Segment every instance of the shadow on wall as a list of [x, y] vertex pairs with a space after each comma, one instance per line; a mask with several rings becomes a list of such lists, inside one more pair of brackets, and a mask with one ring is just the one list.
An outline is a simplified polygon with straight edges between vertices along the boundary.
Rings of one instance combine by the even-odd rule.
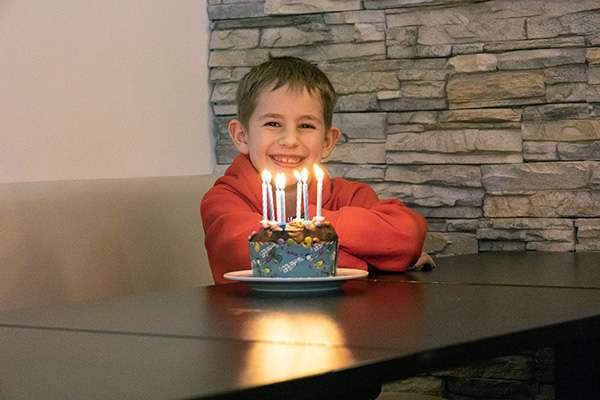
[[0, 261], [2, 272], [0, 283], [0, 310], [77, 301], [87, 301], [124, 295], [213, 284], [204, 248], [204, 238], [199, 211], [200, 199], [215, 179], [208, 176], [120, 179], [1, 184], [0, 189]]

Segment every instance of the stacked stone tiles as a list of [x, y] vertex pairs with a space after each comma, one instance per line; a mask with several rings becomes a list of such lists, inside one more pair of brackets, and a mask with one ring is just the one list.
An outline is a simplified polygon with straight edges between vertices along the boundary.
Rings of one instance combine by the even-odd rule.
[[235, 113], [234, 97], [238, 81], [249, 68], [273, 56], [296, 55], [315, 63], [328, 74], [339, 95], [334, 123], [342, 129], [343, 139], [329, 159], [328, 167], [333, 174], [371, 183], [381, 196], [398, 198], [427, 217], [431, 228], [425, 245], [430, 252], [442, 255], [473, 253], [480, 251], [600, 251], [600, 5], [598, 0], [565, 1], [561, 0], [322, 0], [209, 0], [208, 10], [212, 25], [209, 64], [213, 89], [211, 100], [215, 117], [216, 152], [219, 164], [228, 165], [236, 153], [226, 134], [226, 123]]

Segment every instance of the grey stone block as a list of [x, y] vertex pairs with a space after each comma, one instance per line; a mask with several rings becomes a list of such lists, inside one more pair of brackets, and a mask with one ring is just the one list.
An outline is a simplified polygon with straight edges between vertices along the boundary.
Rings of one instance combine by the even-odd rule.
[[484, 48], [485, 50], [490, 52], [511, 51], [515, 50], [538, 49], [569, 47], [585, 47], [585, 37], [581, 36], [570, 36], [566, 37], [561, 37], [546, 39], [534, 39], [514, 41], [502, 41], [487, 43], [485, 43]]
[[429, 232], [427, 235], [424, 246], [425, 251], [431, 254], [448, 256], [452, 255], [469, 254], [478, 254], [478, 243], [475, 234], [458, 232]]
[[250, 49], [248, 50], [212, 50], [209, 56], [209, 67], [245, 67], [257, 65], [269, 59], [269, 51], [266, 49]]
[[333, 124], [339, 128], [345, 136], [351, 139], [385, 139], [386, 135], [386, 113], [335, 113], [333, 120]]
[[589, 84], [594, 85], [599, 85], [600, 83], [600, 65], [591, 65], [588, 67], [587, 74], [587, 79]]
[[544, 69], [545, 82], [550, 85], [558, 83], [587, 82], [586, 70], [586, 66], [577, 64], [575, 65], [566, 65], [549, 68]]
[[588, 85], [585, 83], [561, 83], [547, 86], [546, 93], [547, 102], [561, 103], [559, 102], [570, 102], [585, 101], [588, 94]]
[[412, 184], [424, 184], [441, 185], [459, 187], [482, 187], [480, 167], [476, 166], [458, 165], [434, 165], [412, 166], [414, 165], [399, 166], [389, 165], [385, 175], [385, 181], [396, 182], [400, 182]]
[[232, 19], [257, 17], [265, 15], [264, 10], [265, 5], [264, 1], [260, 1], [256, 1], [243, 3], [214, 5], [208, 5], [208, 16], [210, 20]]
[[580, 239], [589, 238], [596, 239], [600, 239], [600, 219], [575, 219], [575, 225], [577, 228], [577, 238]]
[[387, 120], [389, 125], [398, 124], [423, 124], [428, 125], [435, 124], [438, 120], [441, 113], [436, 111], [414, 111], [410, 112], [390, 113], [389, 112]]
[[593, 111], [593, 107], [587, 104], [568, 103], [566, 104], [548, 104], [537, 106], [533, 106], [527, 107], [523, 110], [522, 117], [524, 121], [541, 121], [563, 119], [590, 119]]
[[267, 15], [303, 14], [304, 13], [330, 12], [354, 10], [361, 10], [361, 0], [275, 0], [266, 0], [264, 8]]
[[588, 187], [588, 181], [591, 169], [591, 164], [584, 162], [548, 162], [544, 163], [531, 163], [504, 165], [485, 165], [481, 167], [482, 175], [482, 182], [486, 192], [496, 194], [507, 193], [529, 193], [538, 190], [584, 189]]
[[216, 83], [213, 87], [211, 98], [211, 102], [216, 103], [234, 103], [236, 98], [236, 93], [238, 85], [237, 83]]
[[558, 143], [556, 148], [559, 159], [564, 160], [600, 160], [600, 141], [592, 141], [594, 142], [578, 143]]
[[353, 164], [343, 164], [327, 163], [327, 168], [334, 177], [343, 177], [348, 179], [366, 181], [384, 181], [385, 166], [362, 164], [357, 165]]
[[348, 11], [333, 13], [328, 13], [324, 15], [325, 24], [366, 24], [381, 23], [385, 22], [385, 11], [369, 10], [361, 10], [359, 11]]
[[238, 29], [236, 30], [216, 30], [211, 33], [210, 45], [210, 49], [245, 49], [257, 47], [259, 42], [259, 29]]
[[371, 93], [358, 93], [356, 94], [352, 94], [339, 96], [337, 100], [335, 111], [340, 112], [373, 111], [378, 110], [377, 103], [377, 99], [375, 94]]
[[[540, 97], [545, 95], [545, 86], [543, 73], [538, 71], [524, 71], [508, 72], [488, 73], [458, 74], [451, 77], [447, 85], [447, 89], [448, 99], [451, 105], [455, 103], [458, 105], [466, 103], [471, 108], [479, 108], [483, 105], [487, 106], [515, 104], [515, 99]], [[475, 107], [474, 103], [480, 103], [479, 107]]]
[[442, 112], [440, 118], [441, 121], [452, 122], [488, 122], [492, 123], [513, 122], [519, 122], [521, 119], [521, 110], [508, 108], [489, 108], [485, 109], [476, 109], [454, 110], [450, 110], [446, 112]]
[[596, 238], [581, 238], [583, 239], [578, 239], [578, 240], [575, 246], [576, 251], [580, 251], [584, 252], [589, 251], [600, 251], [600, 239]]
[[573, 64], [585, 64], [586, 53], [584, 48], [562, 48], [560, 49], [539, 49], [511, 51], [504, 53], [498, 55], [498, 61], [497, 65], [499, 70], [512, 70], [531, 69], [552, 67], [560, 65]]
[[300, 25], [313, 23], [322, 24], [324, 21], [322, 14], [307, 14], [303, 15], [279, 16], [275, 18], [269, 16], [237, 19], [217, 20], [213, 22], [213, 28], [216, 30], [243, 29], [281, 26], [280, 27]]
[[479, 240], [479, 252], [521, 252], [525, 251], [526, 247], [526, 242], [520, 241], [512, 241], [502, 240], [498, 241], [490, 240]]
[[370, 164], [385, 164], [385, 143], [371, 143], [349, 142], [348, 143], [337, 145], [332, 154], [328, 157], [328, 161], [355, 164], [361, 164], [365, 163]]
[[523, 140], [546, 141], [568, 142], [579, 141], [591, 141], [600, 139], [600, 120], [594, 119], [583, 120], [585, 119], [568, 119], [544, 121], [523, 121], [522, 128]]
[[437, 207], [433, 208], [421, 207], [414, 207], [414, 209], [422, 215], [427, 218], [460, 218], [458, 219], [467, 218], [477, 218], [482, 216], [482, 211], [481, 207]]
[[521, 152], [522, 148], [521, 135], [519, 131], [513, 130], [487, 130], [466, 129], [462, 130], [446, 130], [426, 131], [422, 133], [401, 133], [387, 136], [386, 149], [389, 151], [419, 151], [431, 153], [460, 153], [464, 155], [481, 153], [489, 154], [494, 152], [503, 153]]
[[385, 58], [385, 45], [382, 40], [381, 42], [355, 43], [343, 43], [325, 44], [317, 46], [311, 46], [284, 48], [274, 48], [270, 50], [270, 54], [275, 57], [288, 56], [293, 56], [300, 57], [312, 62], [331, 61], [345, 61], [355, 59], [369, 58], [374, 59], [381, 59]]
[[398, 152], [390, 151], [386, 153], [386, 162], [389, 164], [480, 164], [521, 163], [523, 158], [521, 153], [503, 153], [489, 154], [472, 152], [468, 154], [436, 153], [414, 152]]
[[484, 199], [484, 203], [483, 210], [486, 217], [548, 217], [552, 218], [559, 217], [600, 217], [600, 192], [594, 191], [561, 191], [549, 190], [547, 191], [541, 191], [528, 195], [487, 195]]
[[481, 206], [484, 195], [484, 191], [476, 188], [458, 188], [445, 186], [404, 184], [388, 184], [385, 193], [392, 197], [397, 198], [408, 204], [423, 207], [443, 207], [466, 206]]
[[436, 98], [445, 98], [445, 81], [427, 81], [411, 82], [410, 81], [401, 83], [399, 92], [400, 96], [407, 98], [425, 99]]
[[343, 94], [367, 92], [373, 92], [381, 90], [397, 90], [401, 86], [395, 72], [380, 72], [358, 71], [351, 72], [332, 72], [328, 74], [329, 79], [336, 90], [339, 94]]
[[447, 100], [442, 98], [438, 99], [430, 99], [408, 98], [399, 98], [401, 99], [380, 100], [379, 103], [381, 110], [388, 111], [405, 111], [428, 110], [440, 110], [447, 109]]

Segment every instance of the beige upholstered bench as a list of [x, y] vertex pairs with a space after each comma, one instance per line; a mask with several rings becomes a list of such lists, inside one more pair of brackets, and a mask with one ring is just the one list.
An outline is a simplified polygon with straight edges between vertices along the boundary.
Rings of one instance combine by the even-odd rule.
[[77, 301], [86, 301], [117, 296], [208, 284], [212, 283], [203, 243], [204, 238], [199, 212], [200, 199], [215, 179], [211, 176], [91, 180], [0, 184], [0, 310]]

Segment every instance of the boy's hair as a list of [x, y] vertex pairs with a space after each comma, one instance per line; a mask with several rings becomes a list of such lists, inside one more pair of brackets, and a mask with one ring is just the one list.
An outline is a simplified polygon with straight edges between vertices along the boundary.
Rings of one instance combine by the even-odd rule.
[[336, 98], [335, 90], [327, 77], [319, 68], [300, 58], [286, 56], [273, 58], [251, 69], [241, 80], [237, 90], [236, 99], [238, 110], [238, 118], [245, 127], [248, 123], [250, 118], [256, 107], [256, 101], [261, 92], [272, 85], [273, 91], [287, 84], [291, 90], [299, 90], [306, 89], [311, 95], [316, 91], [320, 94], [326, 130], [331, 127], [333, 114]]

